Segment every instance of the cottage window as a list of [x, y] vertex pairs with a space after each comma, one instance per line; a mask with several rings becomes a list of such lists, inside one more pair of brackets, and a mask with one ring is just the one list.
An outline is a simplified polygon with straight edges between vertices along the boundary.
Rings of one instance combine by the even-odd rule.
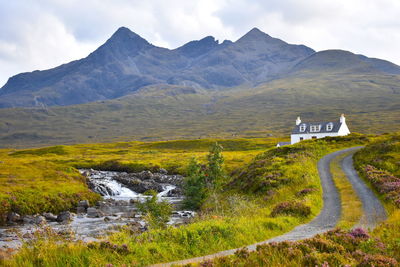
[[327, 124], [326, 129], [328, 131], [332, 131], [333, 127], [333, 122], [332, 124], [331, 122]]
[[301, 124], [300, 127], [300, 132], [304, 132], [306, 129], [306, 124]]
[[310, 132], [319, 132], [321, 128], [321, 125], [311, 125], [310, 128]]

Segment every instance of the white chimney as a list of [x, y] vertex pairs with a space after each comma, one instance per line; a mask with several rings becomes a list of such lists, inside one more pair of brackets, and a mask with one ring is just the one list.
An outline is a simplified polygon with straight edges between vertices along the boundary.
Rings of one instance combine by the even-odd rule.
[[344, 114], [341, 114], [340, 121], [340, 123], [345, 123], [345, 119], [346, 121]]
[[297, 126], [301, 124], [301, 120], [300, 117], [297, 117], [296, 122], [296, 126]]

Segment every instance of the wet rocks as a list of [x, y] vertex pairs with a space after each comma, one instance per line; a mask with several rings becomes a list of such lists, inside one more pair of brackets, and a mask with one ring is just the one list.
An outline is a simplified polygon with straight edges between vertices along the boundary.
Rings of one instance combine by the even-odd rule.
[[53, 222], [57, 221], [57, 216], [52, 213], [43, 213], [42, 216], [48, 221]]
[[13, 212], [9, 212], [11, 213], [8, 213], [7, 218], [7, 222], [9, 223], [13, 223], [20, 222], [22, 220], [21, 216], [17, 213]]
[[87, 217], [90, 218], [99, 218], [104, 216], [104, 213], [101, 211], [95, 208], [91, 207], [90, 206], [87, 210]]
[[79, 214], [86, 213], [89, 206], [89, 201], [87, 200], [81, 200], [83, 201], [79, 201], [77, 209], [77, 213]]
[[42, 225], [47, 223], [47, 221], [45, 217], [40, 215], [36, 216], [33, 219], [33, 223], [37, 225]]
[[72, 212], [66, 211], [62, 212], [57, 216], [57, 222], [64, 224], [69, 223], [71, 220], [72, 222], [73, 217], [71, 213]]
[[115, 180], [124, 185], [133, 191], [139, 193], [143, 193], [149, 190], [153, 190], [157, 192], [162, 192], [163, 190], [163, 186], [152, 179], [150, 177], [151, 172], [147, 172], [140, 177], [144, 180], [142, 180], [138, 178], [127, 175], [119, 175], [114, 177], [114, 181]]
[[30, 215], [24, 215], [22, 218], [23, 223], [28, 224], [33, 224], [34, 222], [34, 216]]

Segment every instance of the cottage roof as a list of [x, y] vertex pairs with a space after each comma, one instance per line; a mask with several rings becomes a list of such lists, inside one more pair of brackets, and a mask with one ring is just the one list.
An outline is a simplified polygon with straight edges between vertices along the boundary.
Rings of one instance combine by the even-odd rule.
[[[302, 122], [298, 125], [295, 126], [292, 132], [292, 134], [304, 134], [323, 133], [338, 133], [339, 130], [342, 124], [341, 122], [337, 121], [335, 122]], [[317, 127], [316, 131], [311, 131], [311, 126], [315, 126], [313, 125], [320, 125], [319, 129], [319, 131]], [[332, 129], [328, 131], [328, 124], [332, 124]], [[301, 127], [305, 131], [300, 131]]]

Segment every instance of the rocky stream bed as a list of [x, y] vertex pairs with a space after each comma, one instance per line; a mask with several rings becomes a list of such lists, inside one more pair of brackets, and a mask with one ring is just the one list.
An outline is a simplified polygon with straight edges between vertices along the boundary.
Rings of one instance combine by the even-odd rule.
[[172, 204], [174, 210], [168, 224], [175, 225], [185, 223], [194, 216], [194, 212], [182, 210], [180, 205], [183, 199], [181, 187], [183, 177], [179, 175], [170, 175], [162, 168], [157, 174], [146, 171], [135, 173], [101, 171], [91, 170], [80, 170], [81, 174], [87, 177], [87, 181], [89, 188], [103, 196], [103, 200], [97, 202], [95, 206], [89, 206], [89, 202], [85, 200], [79, 202], [75, 212], [65, 211], [58, 214], [47, 213], [21, 216], [15, 213], [8, 214], [8, 225], [0, 227], [0, 248], [16, 248], [21, 245], [23, 240], [28, 240], [32, 238], [34, 232], [46, 226], [50, 227], [54, 232], [61, 234], [72, 233], [75, 239], [86, 241], [100, 240], [106, 234], [117, 230], [124, 225], [136, 231], [146, 231], [147, 227], [136, 207], [136, 203], [145, 201], [149, 196], [142, 194], [149, 190], [156, 190], [159, 200], [165, 200]]

